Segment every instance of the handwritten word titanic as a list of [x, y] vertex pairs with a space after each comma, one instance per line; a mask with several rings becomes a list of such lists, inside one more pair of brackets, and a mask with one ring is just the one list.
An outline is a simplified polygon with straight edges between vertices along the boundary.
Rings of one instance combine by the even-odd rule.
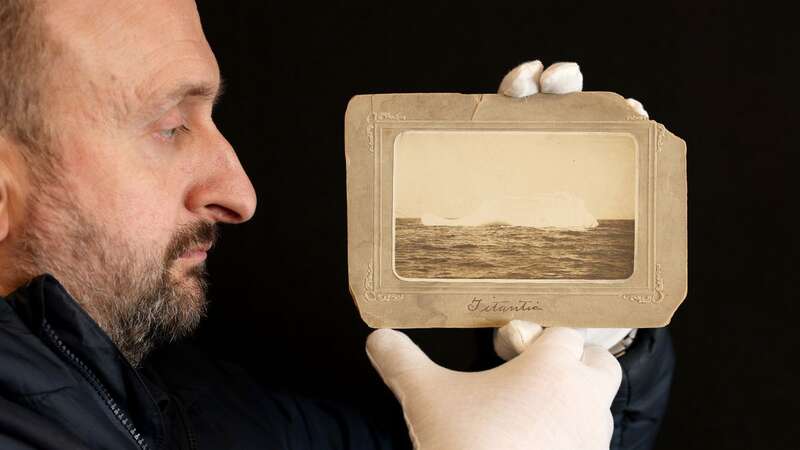
[[520, 300], [516, 301], [504, 300], [496, 300], [495, 297], [488, 301], [484, 302], [483, 298], [473, 297], [472, 301], [467, 306], [467, 310], [471, 312], [512, 312], [535, 311], [539, 311], [543, 310], [539, 305], [529, 300]]

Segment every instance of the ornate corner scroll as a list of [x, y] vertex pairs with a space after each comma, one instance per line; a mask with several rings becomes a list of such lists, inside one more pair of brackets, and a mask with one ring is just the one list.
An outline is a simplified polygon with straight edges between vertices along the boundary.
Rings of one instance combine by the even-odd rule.
[[374, 132], [375, 127], [374, 122], [370, 121], [370, 115], [367, 119], [368, 124], [366, 129], [368, 141], [368, 150], [370, 153], [374, 153], [374, 139], [375, 141]]
[[366, 275], [364, 279], [364, 296], [367, 301], [376, 301], [387, 302], [398, 301], [403, 300], [404, 294], [376, 293], [374, 285], [374, 277], [372, 263], [368, 264]]
[[368, 150], [370, 153], [374, 153], [375, 145], [375, 123], [379, 121], [388, 121], [393, 120], [395, 121], [406, 120], [405, 116], [401, 114], [388, 112], [372, 112], [366, 117], [367, 125], [366, 130], [368, 141]]
[[649, 295], [638, 295], [624, 294], [622, 297], [627, 300], [642, 304], [654, 304], [661, 303], [664, 298], [664, 283], [661, 263], [656, 265], [655, 294]]
[[658, 124], [657, 131], [657, 142], [656, 151], [657, 153], [661, 153], [666, 133], [666, 129], [664, 125], [662, 124]]

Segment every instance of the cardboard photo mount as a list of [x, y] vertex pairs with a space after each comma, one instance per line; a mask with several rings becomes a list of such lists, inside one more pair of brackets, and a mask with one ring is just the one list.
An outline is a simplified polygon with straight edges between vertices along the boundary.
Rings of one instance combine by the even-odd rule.
[[[492, 94], [468, 94], [446, 93], [357, 95], [350, 100], [345, 117], [345, 151], [347, 180], [348, 248], [349, 288], [363, 320], [373, 328], [498, 327], [514, 319], [528, 320], [546, 326], [601, 327], [657, 327], [666, 325], [687, 294], [687, 204], [686, 143], [656, 122], [634, 113], [622, 96], [608, 92], [582, 92], [562, 95], [540, 94], [518, 99]], [[441, 279], [423, 281], [402, 279], [394, 271], [393, 153], [396, 136], [407, 130], [534, 131], [549, 132], [628, 133], [636, 142], [636, 171], [635, 253], [633, 274], [625, 280], [473, 280], [469, 282]]]

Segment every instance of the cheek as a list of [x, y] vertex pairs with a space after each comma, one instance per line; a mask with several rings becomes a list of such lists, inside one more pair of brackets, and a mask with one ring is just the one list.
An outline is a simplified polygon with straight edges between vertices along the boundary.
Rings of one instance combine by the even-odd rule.
[[97, 146], [89, 146], [85, 144], [72, 146], [71, 157], [65, 159], [65, 174], [71, 182], [70, 190], [74, 193], [77, 202], [91, 214], [106, 229], [134, 247], [146, 249], [165, 247], [177, 226], [182, 205], [182, 188], [177, 181], [181, 175], [172, 173], [168, 161], [159, 161], [133, 149], [109, 142], [96, 150]]

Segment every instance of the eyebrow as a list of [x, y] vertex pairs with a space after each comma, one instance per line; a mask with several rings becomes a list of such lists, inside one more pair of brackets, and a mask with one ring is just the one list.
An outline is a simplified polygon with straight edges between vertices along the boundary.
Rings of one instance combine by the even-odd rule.
[[202, 101], [209, 102], [214, 106], [218, 103], [224, 92], [224, 82], [221, 78], [218, 84], [203, 81], [197, 82], [186, 82], [160, 92], [152, 96], [152, 100], [146, 103], [137, 116], [143, 119], [149, 119], [167, 110], [168, 108], [178, 104], [188, 98], [196, 98]]
[[194, 97], [211, 102], [213, 106], [219, 102], [224, 90], [224, 84], [221, 78], [219, 84], [215, 85], [207, 82], [184, 83], [169, 91], [166, 96], [167, 102], [178, 103], [186, 98]]

